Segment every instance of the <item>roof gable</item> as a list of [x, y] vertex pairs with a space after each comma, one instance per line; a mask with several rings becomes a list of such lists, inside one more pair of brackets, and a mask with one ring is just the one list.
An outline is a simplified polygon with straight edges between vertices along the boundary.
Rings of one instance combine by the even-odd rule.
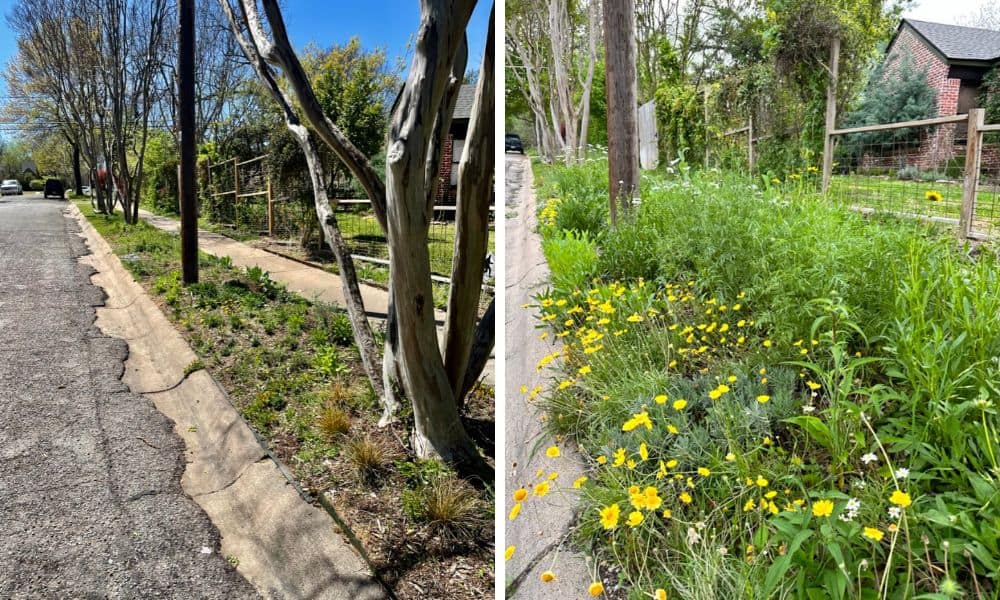
[[1000, 32], [987, 29], [944, 24], [915, 20], [906, 18], [901, 21], [900, 31], [904, 25], [908, 25], [925, 40], [948, 61], [994, 61], [1000, 58]]
[[475, 98], [476, 84], [463, 84], [460, 89], [456, 100], [455, 109], [453, 115], [453, 119], [470, 119], [471, 117], [473, 103]]

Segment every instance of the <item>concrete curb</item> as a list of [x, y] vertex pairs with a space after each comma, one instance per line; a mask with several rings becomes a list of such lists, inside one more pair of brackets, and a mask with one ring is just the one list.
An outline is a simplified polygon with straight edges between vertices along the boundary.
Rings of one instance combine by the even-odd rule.
[[322, 509], [305, 502], [227, 399], [226, 393], [206, 371], [184, 372], [197, 356], [132, 276], [126, 271], [108, 245], [73, 203], [67, 212], [77, 220], [92, 253], [80, 260], [98, 270], [91, 280], [107, 292], [106, 306], [97, 309], [96, 326], [105, 334], [128, 342], [129, 355], [122, 380], [129, 388], [148, 397], [162, 413], [173, 421], [175, 432], [185, 441], [187, 463], [181, 482], [183, 490], [202, 507], [221, 534], [222, 552], [239, 560], [237, 570], [267, 598], [374, 599], [392, 597], [373, 577], [370, 569]]

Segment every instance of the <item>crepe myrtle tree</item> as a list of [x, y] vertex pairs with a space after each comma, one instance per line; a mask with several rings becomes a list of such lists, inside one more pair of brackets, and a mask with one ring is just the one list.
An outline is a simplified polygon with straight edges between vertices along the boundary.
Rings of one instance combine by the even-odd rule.
[[[493, 344], [495, 320], [492, 303], [482, 319], [477, 320], [487, 245], [488, 205], [491, 197], [494, 163], [494, 30], [492, 13], [468, 133], [459, 167], [454, 258], [443, 345], [439, 344], [435, 320], [428, 246], [428, 229], [439, 182], [437, 172], [465, 69], [468, 50], [465, 32], [477, 0], [420, 0], [421, 18], [408, 74], [391, 110], [387, 139], [385, 180], [379, 177], [370, 160], [341, 131], [323, 109], [290, 42], [278, 0], [219, 0], [241, 48], [268, 92], [281, 108], [285, 123], [303, 150], [309, 169], [316, 214], [339, 266], [352, 327], [368, 379], [384, 404], [383, 425], [393, 420], [404, 402], [411, 404], [415, 425], [411, 440], [416, 455], [440, 457], [464, 474], [492, 482], [494, 472], [481, 455], [461, 423], [458, 406], [482, 371]], [[318, 144], [326, 144], [367, 191], [375, 215], [388, 240], [390, 269], [388, 315], [380, 368], [379, 353], [358, 286], [356, 272], [325, 188], [326, 175]]]

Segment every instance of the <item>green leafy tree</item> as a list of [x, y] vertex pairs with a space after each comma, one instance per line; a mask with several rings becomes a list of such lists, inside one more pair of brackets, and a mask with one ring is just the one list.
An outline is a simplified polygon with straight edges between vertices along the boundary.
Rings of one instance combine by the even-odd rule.
[[995, 67], [986, 74], [983, 80], [981, 99], [982, 106], [985, 111], [985, 118], [987, 123], [995, 123], [1000, 122], [1000, 68]]
[[[903, 56], [896, 62], [882, 63], [873, 70], [868, 86], [857, 109], [845, 117], [846, 126], [858, 126], [889, 123], [930, 118], [936, 114], [936, 92], [927, 80], [927, 70], [916, 67], [909, 56]], [[884, 144], [903, 145], [918, 143], [920, 139], [920, 129], [904, 128], [847, 135], [841, 150], [853, 161], [859, 160], [868, 146]]]

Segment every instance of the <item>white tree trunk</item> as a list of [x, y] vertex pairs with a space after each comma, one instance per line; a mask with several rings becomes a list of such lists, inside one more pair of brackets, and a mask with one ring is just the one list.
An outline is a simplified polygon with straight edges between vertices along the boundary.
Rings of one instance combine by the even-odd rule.
[[[349, 298], [348, 309], [369, 378], [385, 400], [383, 421], [395, 414], [400, 400], [412, 403], [414, 419], [413, 450], [420, 456], [439, 456], [465, 474], [491, 481], [493, 474], [464, 429], [458, 413], [457, 386], [451, 385], [438, 343], [433, 302], [428, 241], [436, 165], [454, 106], [454, 70], [464, 45], [464, 34], [476, 0], [421, 1], [421, 22], [409, 75], [394, 107], [388, 136], [385, 187], [373, 173], [370, 161], [357, 151], [322, 111], [289, 41], [277, 0], [261, 0], [269, 27], [264, 26], [255, 0], [240, 0], [242, 21], [238, 21], [227, 0], [220, 0], [244, 52], [285, 114], [286, 121], [306, 153], [313, 183], [317, 214], [341, 268], [342, 280], [356, 282], [350, 257], [345, 250], [323, 186], [324, 179], [310, 130], [300, 125], [293, 103], [276, 81], [269, 65], [279, 66], [287, 78], [306, 120], [368, 189], [377, 215], [389, 239], [389, 311], [381, 377], [363, 338], [370, 331], [362, 309]], [[468, 246], [476, 243], [476, 236], [466, 231], [458, 235], [456, 249], [464, 279], [459, 285], [463, 299], [470, 278], [464, 274], [475, 257]], [[470, 161], [468, 169], [488, 169], [486, 174], [469, 172], [467, 189], [480, 190], [483, 177], [488, 181], [494, 165]], [[492, 131], [493, 105], [480, 101], [483, 112], [472, 120], [489, 119], [489, 127], [478, 127]], [[463, 305], [448, 317], [457, 324], [467, 319], [469, 307]], [[474, 209], [460, 218], [473, 220], [479, 215]], [[456, 330], [455, 339], [458, 345], [466, 344]]]

